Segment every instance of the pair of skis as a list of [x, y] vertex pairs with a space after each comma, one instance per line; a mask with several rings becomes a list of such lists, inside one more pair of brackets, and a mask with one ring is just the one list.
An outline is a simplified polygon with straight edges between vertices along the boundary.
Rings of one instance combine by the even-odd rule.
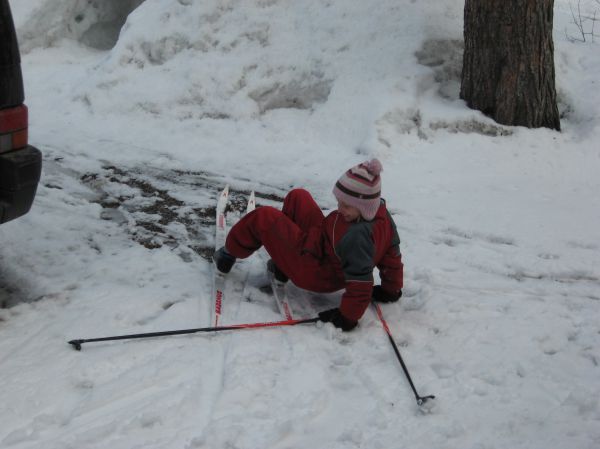
[[[226, 209], [229, 197], [229, 187], [227, 184], [218, 196], [216, 210], [216, 222], [215, 251], [224, 246], [228, 230], [227, 231]], [[226, 296], [226, 287], [227, 275], [220, 272], [214, 265], [214, 281], [213, 296], [214, 308], [212, 324], [217, 328], [221, 323], [222, 312]], [[294, 319], [285, 290], [285, 284], [280, 282], [275, 279], [273, 274], [269, 273], [272, 288], [279, 309], [282, 315], [286, 320], [290, 321]], [[246, 214], [252, 212], [256, 206], [255, 194], [253, 190], [248, 198]]]

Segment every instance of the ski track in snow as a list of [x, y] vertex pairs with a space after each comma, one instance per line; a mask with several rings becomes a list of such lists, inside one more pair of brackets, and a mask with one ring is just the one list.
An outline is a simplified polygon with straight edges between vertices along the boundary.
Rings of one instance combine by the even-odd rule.
[[[206, 325], [209, 303], [198, 313], [197, 296], [189, 291], [180, 300], [154, 295], [152, 301], [137, 309], [113, 298], [111, 292], [93, 293], [88, 300], [112, 302], [103, 320], [71, 299], [99, 281], [92, 276], [83, 276], [80, 284], [43, 300], [2, 311], [6, 326], [25, 316], [24, 333], [14, 330], [2, 343], [3, 369], [8, 378], [19, 379], [15, 394], [46, 402], [35, 387], [39, 374], [19, 378], [17, 373], [38, 350], [38, 339], [51, 335], [55, 345], [40, 363], [53, 369], [50, 379], [61, 379], [68, 392], [57, 404], [34, 413], [30, 420], [11, 428], [1, 440], [9, 447], [125, 447], [139, 435], [152, 436], [153, 445], [167, 447], [298, 447], [306, 443], [305, 434], [317, 434], [334, 447], [363, 447], [372, 442], [390, 441], [399, 428], [407, 443], [418, 445], [423, 437], [434, 445], [469, 440], [467, 423], [476, 420], [477, 412], [494, 404], [494, 414], [515, 417], [507, 424], [525, 422], [530, 429], [544, 429], [548, 421], [562, 429], [563, 409], [590, 425], [599, 419], [594, 392], [583, 387], [562, 388], [570, 382], [568, 372], [557, 378], [555, 367], [572, 364], [574, 354], [583, 366], [598, 367], [598, 355], [590, 319], [579, 315], [594, 298], [596, 280], [577, 263], [565, 271], [561, 259], [577, 260], [569, 253], [588, 254], [590, 245], [566, 243], [569, 254], [539, 252], [509, 236], [490, 235], [453, 228], [439, 228], [428, 241], [418, 242], [427, 235], [413, 232], [407, 219], [402, 237], [407, 246], [420, 245], [425, 258], [443, 257], [445, 262], [434, 267], [407, 269], [407, 284], [400, 306], [383, 306], [386, 316], [421, 394], [437, 394], [433, 415], [422, 417], [376, 317], [369, 310], [361, 322], [360, 333], [341, 334], [326, 326], [231, 333], [232, 334], [88, 346], [79, 354], [66, 347], [62, 320], [50, 328], [37, 326], [74, 306], [84, 314], [72, 322], [75, 336], [86, 328], [79, 322], [112, 324], [112, 329], [185, 327], [180, 319], [192, 312], [191, 326]], [[227, 320], [252, 322], [280, 319], [272, 297], [260, 291], [266, 257], [259, 255], [235, 267], [230, 296], [239, 302], [226, 304]], [[153, 287], [162, 275], [145, 263], [133, 288]], [[427, 437], [412, 420], [398, 424], [396, 415], [407, 413], [417, 419], [429, 419], [437, 432]], [[148, 251], [106, 221], [103, 235], [110, 229], [135, 253]], [[130, 301], [134, 299], [127, 283], [118, 281], [116, 295], [122, 287]], [[101, 239], [89, 248], [93, 252], [109, 252]], [[520, 267], [535, 267], [535, 274], [515, 276]], [[501, 437], [516, 444], [526, 436], [505, 434]], [[289, 285], [290, 298], [298, 300], [303, 294]], [[249, 273], [245, 291], [239, 289], [246, 269]], [[509, 334], [501, 317], [512, 316]], [[85, 203], [72, 200], [67, 208], [79, 208]], [[310, 301], [314, 305], [329, 299], [317, 296]], [[120, 280], [120, 274], [103, 267], [104, 271]], [[532, 378], [538, 387], [522, 389]], [[474, 249], [487, 257], [472, 259]], [[530, 404], [544, 404], [544, 414]], [[177, 429], [161, 437], [164, 427]], [[544, 327], [532, 327], [542, 316]], [[58, 367], [50, 359], [67, 360]], [[178, 425], [175, 415], [187, 417]], [[456, 412], [461, 419], [446, 418]], [[160, 411], [150, 411], [159, 403]], [[57, 183], [68, 183], [57, 176]]]
[[[173, 342], [131, 342], [142, 355], [131, 360], [123, 345], [84, 348], [83, 354], [66, 353], [71, 369], [50, 378], [66, 377], [69, 393], [57, 405], [34, 414], [30, 420], [7, 431], [1, 442], [8, 447], [126, 447], [140, 432], [154, 434], [159, 429], [173, 427], [169, 437], [154, 436], [154, 445], [168, 447], [301, 447], [304, 433], [317, 433], [333, 447], [363, 447], [374, 441], [390, 441], [399, 427], [394, 416], [411, 410], [418, 417], [409, 388], [374, 317], [367, 316], [361, 324], [361, 336], [335, 334], [330, 328], [270, 330], [247, 339], [243, 333]], [[576, 263], [567, 271], [559, 261], [566, 257], [558, 252], [547, 254], [523, 247], [510, 236], [485, 235], [453, 228], [436, 231], [428, 243], [429, 251], [439, 255], [439, 248], [445, 248], [443, 269], [408, 270], [406, 290], [400, 308], [385, 307], [392, 325], [392, 329], [422, 394], [437, 394], [437, 409], [431, 417], [437, 432], [427, 440], [434, 445], [468, 440], [469, 430], [464, 421], [474, 421], [475, 412], [458, 407], [461, 419], [436, 419], [457, 410], [454, 404], [469, 403], [469, 409], [485, 409], [492, 403], [497, 414], [515, 417], [507, 424], [525, 422], [528, 428], [543, 430], [549, 421], [562, 430], [563, 409], [591, 425], [598, 420], [598, 407], [593, 390], [575, 386], [565, 390], [570, 375], [558, 377], [542, 374], [556, 372], [556, 367], [573, 363], [572, 354], [578, 355], [578, 364], [597, 367], [599, 358], [589, 320], [578, 317], [589, 301], [597, 301], [595, 276]], [[142, 308], [129, 319], [118, 303], [109, 321], [126, 326], [159, 326], [162, 316], [192, 302], [160, 299], [154, 309]], [[8, 352], [2, 351], [6, 377], [18, 379], [19, 366], [36, 353], [38, 338], [48, 335], [48, 329], [37, 327]], [[252, 293], [261, 300], [240, 304], [239, 316], [260, 320], [279, 317], [271, 298], [254, 288]], [[29, 307], [30, 324], [61, 312], [59, 308], [71, 304], [68, 293], [54, 296], [52, 304], [16, 306], [14, 314]], [[169, 358], [188, 375], [172, 376], [173, 371], [159, 372], [161, 356], [172, 352], [173, 343], [184, 358]], [[399, 426], [408, 443], [418, 445], [426, 433], [403, 423]], [[15, 392], [29, 398], [39, 377], [21, 379]], [[513, 317], [510, 336], [498, 320], [508, 313]], [[53, 330], [56, 348], [64, 348], [63, 330]], [[459, 347], [462, 354], [480, 354], [476, 360], [454, 358]], [[518, 445], [525, 436], [505, 434], [501, 437]], [[588, 244], [568, 245], [583, 254], [590, 251]], [[538, 387], [531, 391], [520, 388], [533, 377]], [[443, 314], [430, 306], [433, 297], [444, 306]], [[474, 248], [488, 256], [474, 261], [470, 256]], [[188, 414], [183, 426], [168, 416]], [[543, 328], [530, 328], [542, 316], [546, 322]], [[512, 354], [515, 347], [528, 358], [515, 358]], [[322, 423], [346, 423], [336, 430]], [[487, 324], [482, 326], [471, 321], [474, 315]], [[529, 404], [544, 404], [544, 414]], [[310, 346], [320, 348], [316, 362]], [[140, 378], [139, 366], [151, 371]], [[72, 358], [86, 358], [83, 367]], [[380, 368], [374, 372], [368, 367], [375, 362]], [[413, 241], [409, 232], [402, 236], [407, 242]], [[161, 404], [161, 411], [151, 412], [155, 404]], [[77, 294], [85, 285], [79, 285], [70, 294]], [[418, 360], [434, 360], [427, 366]], [[196, 355], [197, 348], [210, 345]], [[125, 397], [119, 384], [128, 389]], [[2, 345], [10, 347], [10, 337]]]

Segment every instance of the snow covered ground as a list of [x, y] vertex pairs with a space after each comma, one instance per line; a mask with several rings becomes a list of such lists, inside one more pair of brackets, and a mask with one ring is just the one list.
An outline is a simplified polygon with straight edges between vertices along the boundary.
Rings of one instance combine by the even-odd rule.
[[[568, 0], [555, 1], [555, 56], [563, 132], [504, 127], [469, 109], [458, 99], [463, 1], [416, 1], [155, 0], [137, 1], [21, 0], [11, 2], [20, 38], [32, 143], [44, 152], [43, 178], [30, 214], [0, 228], [0, 344], [0, 448], [458, 448], [600, 448], [600, 136], [599, 43], [575, 43]], [[356, 330], [346, 334], [321, 325], [87, 345], [78, 353], [65, 342], [71, 339], [209, 326], [211, 280], [208, 256], [214, 241], [214, 204], [218, 190], [228, 181], [240, 210], [247, 190], [256, 189], [259, 204], [275, 204], [291, 186], [308, 188], [325, 208], [335, 207], [331, 187], [342, 171], [372, 155], [384, 162], [383, 191], [399, 228], [406, 271], [404, 298], [382, 308], [420, 394], [436, 394], [436, 409], [422, 415], [376, 316], [369, 310]], [[279, 320], [273, 298], [259, 288], [265, 281], [263, 260], [257, 255], [234, 270], [233, 277], [249, 280], [240, 301], [228, 304], [232, 323]], [[124, 18], [134, 8], [117, 38], [115, 24]]]

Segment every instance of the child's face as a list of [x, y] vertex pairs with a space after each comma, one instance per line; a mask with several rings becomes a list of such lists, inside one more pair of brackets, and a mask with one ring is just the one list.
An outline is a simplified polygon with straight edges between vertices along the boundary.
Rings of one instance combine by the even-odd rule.
[[338, 211], [343, 217], [346, 222], [353, 222], [357, 220], [361, 215], [358, 209], [343, 202], [338, 200]]

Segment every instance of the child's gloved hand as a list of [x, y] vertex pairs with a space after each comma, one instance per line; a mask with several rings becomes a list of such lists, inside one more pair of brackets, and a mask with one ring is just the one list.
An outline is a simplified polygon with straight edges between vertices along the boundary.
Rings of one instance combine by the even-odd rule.
[[338, 308], [334, 308], [319, 313], [318, 315], [320, 320], [324, 322], [331, 322], [336, 328], [340, 328], [344, 331], [350, 331], [356, 327], [358, 323], [357, 321], [348, 320], [348, 319], [344, 317]]
[[384, 303], [389, 303], [398, 301], [402, 295], [402, 291], [400, 290], [396, 293], [391, 293], [386, 291], [379, 285], [373, 287], [372, 296], [373, 301]]

